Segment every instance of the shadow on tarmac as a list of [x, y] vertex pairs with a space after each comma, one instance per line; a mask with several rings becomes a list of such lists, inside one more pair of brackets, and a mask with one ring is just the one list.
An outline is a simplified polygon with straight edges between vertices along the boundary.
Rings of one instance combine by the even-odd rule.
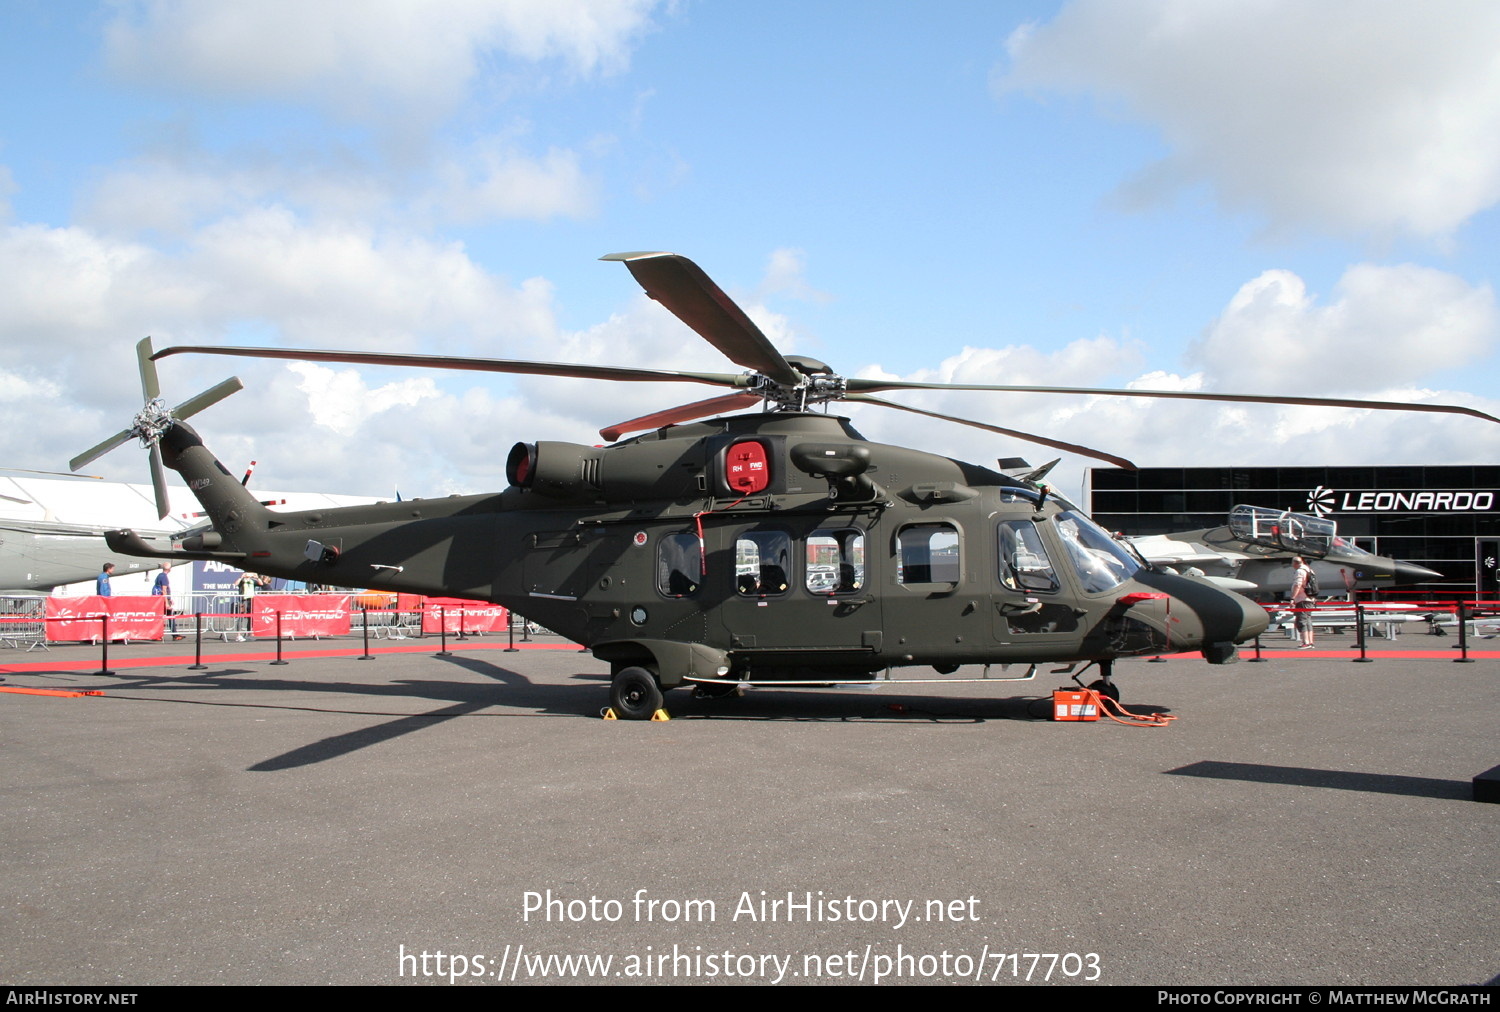
[[1471, 799], [1472, 785], [1466, 781], [1385, 774], [1214, 761], [1203, 761], [1164, 772], [1170, 775], [1185, 776], [1379, 793], [1404, 796], [1466, 801]]

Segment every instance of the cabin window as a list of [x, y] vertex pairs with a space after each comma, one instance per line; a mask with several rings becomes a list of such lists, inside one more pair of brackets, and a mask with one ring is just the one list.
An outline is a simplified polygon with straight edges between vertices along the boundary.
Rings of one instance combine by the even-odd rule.
[[806, 544], [805, 587], [812, 594], [829, 596], [856, 593], [865, 585], [864, 532], [856, 528], [819, 529], [808, 537]]
[[790, 562], [792, 555], [792, 540], [787, 532], [776, 530], [750, 530], [739, 533], [735, 543], [735, 588], [738, 595], [749, 597], [775, 596], [786, 593], [790, 586]]
[[1004, 588], [1021, 593], [1052, 593], [1060, 589], [1057, 576], [1035, 524], [1029, 520], [1004, 521], [998, 525], [999, 579]]
[[1100, 593], [1113, 589], [1131, 577], [1140, 567], [1138, 561], [1096, 524], [1081, 513], [1065, 512], [1057, 517], [1054, 526], [1086, 593]]
[[897, 582], [902, 585], [925, 584], [945, 584], [952, 588], [957, 586], [961, 573], [960, 544], [958, 532], [953, 524], [944, 521], [910, 525], [901, 529], [896, 538], [897, 570]]
[[679, 598], [696, 596], [701, 584], [703, 563], [700, 541], [695, 534], [684, 533], [663, 536], [658, 543], [658, 590], [668, 597]]

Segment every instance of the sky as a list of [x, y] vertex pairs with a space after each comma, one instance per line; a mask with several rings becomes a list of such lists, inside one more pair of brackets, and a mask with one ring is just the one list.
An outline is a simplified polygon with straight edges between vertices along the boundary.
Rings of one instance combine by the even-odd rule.
[[[1460, 404], [1500, 414], [1494, 269], [1500, 249], [1500, 5], [1480, 1], [1330, 0], [983, 2], [708, 2], [685, 0], [362, 0], [357, 18], [336, 1], [12, 0], [0, 7], [0, 412], [9, 439], [0, 466], [52, 469], [127, 424], [141, 403], [134, 344], [232, 344], [435, 353], [732, 372], [739, 370], [648, 298], [608, 252], [666, 249], [692, 258], [738, 301], [782, 350], [814, 356], [845, 374], [948, 381], [1323, 395]], [[234, 373], [247, 387], [193, 421], [232, 472], [254, 460], [263, 487], [405, 497], [499, 490], [510, 445], [544, 438], [598, 444], [600, 426], [715, 393], [713, 389], [176, 356], [160, 364], [165, 399], [176, 404]], [[907, 404], [1098, 447], [1146, 466], [1492, 463], [1500, 453], [1500, 425], [1452, 416], [1070, 396], [926, 392], [890, 395]], [[868, 406], [844, 406], [863, 434], [983, 464], [1018, 455], [1040, 464], [1055, 452], [991, 433]], [[115, 480], [143, 480], [146, 455], [127, 445], [89, 467]], [[1064, 493], [1077, 494], [1087, 459], [1069, 455], [1053, 474]]]

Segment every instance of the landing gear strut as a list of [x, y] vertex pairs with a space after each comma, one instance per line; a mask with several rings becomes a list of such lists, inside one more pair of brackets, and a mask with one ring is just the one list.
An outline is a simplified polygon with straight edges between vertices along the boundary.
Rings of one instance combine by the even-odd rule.
[[1120, 692], [1119, 688], [1112, 679], [1112, 673], [1113, 659], [1096, 662], [1101, 677], [1088, 685], [1089, 689], [1093, 690], [1117, 703], [1120, 701]]

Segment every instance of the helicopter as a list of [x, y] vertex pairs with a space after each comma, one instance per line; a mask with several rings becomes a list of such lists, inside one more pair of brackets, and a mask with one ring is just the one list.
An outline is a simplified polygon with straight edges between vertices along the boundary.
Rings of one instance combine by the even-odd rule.
[[[1017, 391], [1305, 404], [1460, 413], [1500, 422], [1474, 409], [1442, 405], [1186, 392], [926, 383], [842, 377], [817, 359], [783, 354], [699, 266], [676, 253], [613, 253], [651, 297], [746, 371], [718, 373], [404, 354], [196, 346], [152, 350], [149, 337], [136, 346], [146, 406], [127, 428], [72, 460], [75, 469], [134, 438], [148, 449], [158, 502], [165, 511], [165, 468], [176, 470], [201, 502], [209, 523], [164, 549], [125, 529], [107, 535], [110, 546], [126, 554], [177, 560], [211, 559], [290, 580], [496, 602], [582, 645], [611, 667], [610, 705], [621, 718], [649, 719], [662, 707], [665, 690], [691, 686], [702, 696], [730, 695], [750, 687], [870, 682], [893, 669], [928, 665], [944, 676], [968, 664], [1061, 663], [1075, 678], [1096, 667], [1098, 691], [1119, 699], [1112, 666], [1117, 658], [1198, 650], [1210, 664], [1225, 664], [1269, 622], [1262, 608], [1205, 580], [1152, 568], [1044, 483], [923, 451], [867, 441], [845, 417], [813, 410], [839, 400], [873, 404], [952, 421], [1133, 468], [1129, 461], [1097, 449], [887, 401], [876, 392], [922, 389]], [[183, 353], [497, 372], [632, 382], [678, 382], [729, 388], [728, 394], [648, 414], [601, 430], [604, 447], [552, 441], [517, 442], [506, 456], [507, 489], [496, 493], [294, 512], [268, 510], [237, 482], [184, 420], [242, 387], [232, 378], [169, 411], [160, 395], [155, 361]]]

